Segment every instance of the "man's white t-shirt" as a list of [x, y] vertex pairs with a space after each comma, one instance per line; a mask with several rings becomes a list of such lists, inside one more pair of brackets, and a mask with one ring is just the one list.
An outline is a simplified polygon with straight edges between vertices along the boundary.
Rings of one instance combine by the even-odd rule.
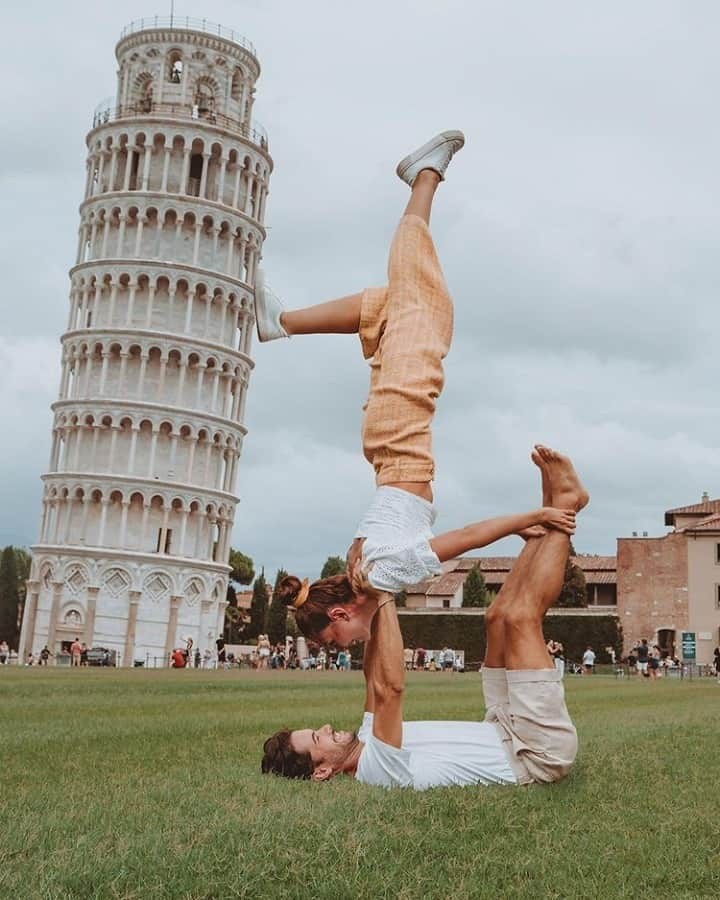
[[595, 653], [591, 650], [586, 650], [583, 656], [583, 665], [590, 666], [594, 666], [596, 657]]
[[371, 585], [379, 590], [395, 593], [443, 571], [437, 556], [430, 546], [429, 541], [433, 536], [432, 528], [436, 515], [433, 504], [423, 498], [398, 488], [379, 486], [371, 503], [354, 536], [365, 539], [362, 552], [363, 564], [368, 568], [368, 579]]
[[385, 787], [410, 787], [419, 790], [442, 786], [484, 784], [518, 784], [512, 769], [495, 725], [489, 722], [437, 721], [403, 722], [402, 749], [394, 748], [377, 739], [372, 733], [373, 715], [366, 712], [357, 737], [364, 745], [359, 759], [355, 778], [362, 783]]

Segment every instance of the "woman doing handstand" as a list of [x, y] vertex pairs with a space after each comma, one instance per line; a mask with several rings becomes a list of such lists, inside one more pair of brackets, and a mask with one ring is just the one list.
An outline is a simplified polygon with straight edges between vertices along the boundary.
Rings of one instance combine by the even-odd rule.
[[387, 287], [374, 288], [305, 309], [287, 311], [266, 284], [262, 271], [257, 272], [255, 307], [260, 341], [305, 334], [358, 333], [364, 357], [370, 360], [370, 392], [364, 411], [362, 433], [364, 455], [375, 470], [377, 490], [349, 551], [348, 573], [310, 583], [289, 575], [279, 586], [285, 602], [294, 608], [299, 629], [313, 640], [345, 646], [353, 640], [368, 640], [375, 610], [391, 595], [442, 571], [442, 562], [510, 535], [541, 536], [547, 526], [572, 534], [575, 528], [575, 511], [544, 507], [527, 513], [486, 520], [434, 537], [431, 529], [436, 515], [431, 486], [435, 473], [430, 431], [437, 401], [444, 383], [442, 361], [451, 347], [453, 307], [428, 227], [434, 195], [454, 154], [462, 148], [465, 138], [460, 131], [443, 132], [398, 163], [397, 174], [411, 187], [411, 197], [395, 234], [389, 257]]

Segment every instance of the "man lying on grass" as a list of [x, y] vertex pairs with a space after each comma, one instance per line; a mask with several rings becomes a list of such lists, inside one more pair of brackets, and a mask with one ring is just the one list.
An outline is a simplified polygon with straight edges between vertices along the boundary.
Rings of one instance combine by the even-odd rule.
[[[344, 772], [364, 783], [386, 787], [403, 786], [419, 789], [448, 785], [548, 783], [558, 781], [568, 773], [576, 755], [577, 737], [565, 705], [562, 680], [547, 652], [541, 620], [560, 593], [569, 550], [569, 535], [561, 530], [550, 530], [541, 537], [529, 538], [501, 590], [485, 616], [487, 647], [482, 673], [486, 712], [484, 722], [403, 722], [404, 665], [402, 636], [392, 594], [381, 600], [371, 624], [371, 636], [365, 648], [366, 705], [360, 732], [335, 731], [329, 723], [317, 729], [282, 730], [265, 741], [262, 772], [322, 781]], [[543, 504], [580, 511], [589, 501], [569, 459], [539, 445], [531, 456], [542, 472]]]

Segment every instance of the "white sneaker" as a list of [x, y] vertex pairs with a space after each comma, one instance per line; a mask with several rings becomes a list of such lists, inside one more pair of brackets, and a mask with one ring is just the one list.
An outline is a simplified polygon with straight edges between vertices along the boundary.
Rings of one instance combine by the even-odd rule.
[[454, 154], [463, 147], [465, 140], [464, 134], [456, 129], [440, 133], [412, 153], [401, 160], [396, 169], [397, 175], [410, 186], [412, 186], [418, 173], [424, 169], [433, 169], [444, 181], [444, 174]]
[[290, 337], [279, 320], [284, 309], [283, 304], [274, 292], [268, 286], [263, 269], [257, 268], [255, 279], [255, 313], [257, 333], [260, 342], [265, 342], [276, 339]]

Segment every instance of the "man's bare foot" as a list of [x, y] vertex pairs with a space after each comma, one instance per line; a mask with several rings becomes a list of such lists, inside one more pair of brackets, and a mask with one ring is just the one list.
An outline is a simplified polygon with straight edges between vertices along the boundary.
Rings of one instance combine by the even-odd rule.
[[543, 464], [535, 463], [547, 471], [552, 493], [552, 505], [561, 508], [571, 508], [579, 511], [585, 507], [589, 501], [589, 495], [581, 483], [569, 458], [550, 448], [540, 445], [535, 445], [535, 449]]
[[531, 460], [541, 469], [542, 493], [542, 507], [552, 507], [552, 491], [548, 471], [538, 451], [534, 449], [531, 453]]

